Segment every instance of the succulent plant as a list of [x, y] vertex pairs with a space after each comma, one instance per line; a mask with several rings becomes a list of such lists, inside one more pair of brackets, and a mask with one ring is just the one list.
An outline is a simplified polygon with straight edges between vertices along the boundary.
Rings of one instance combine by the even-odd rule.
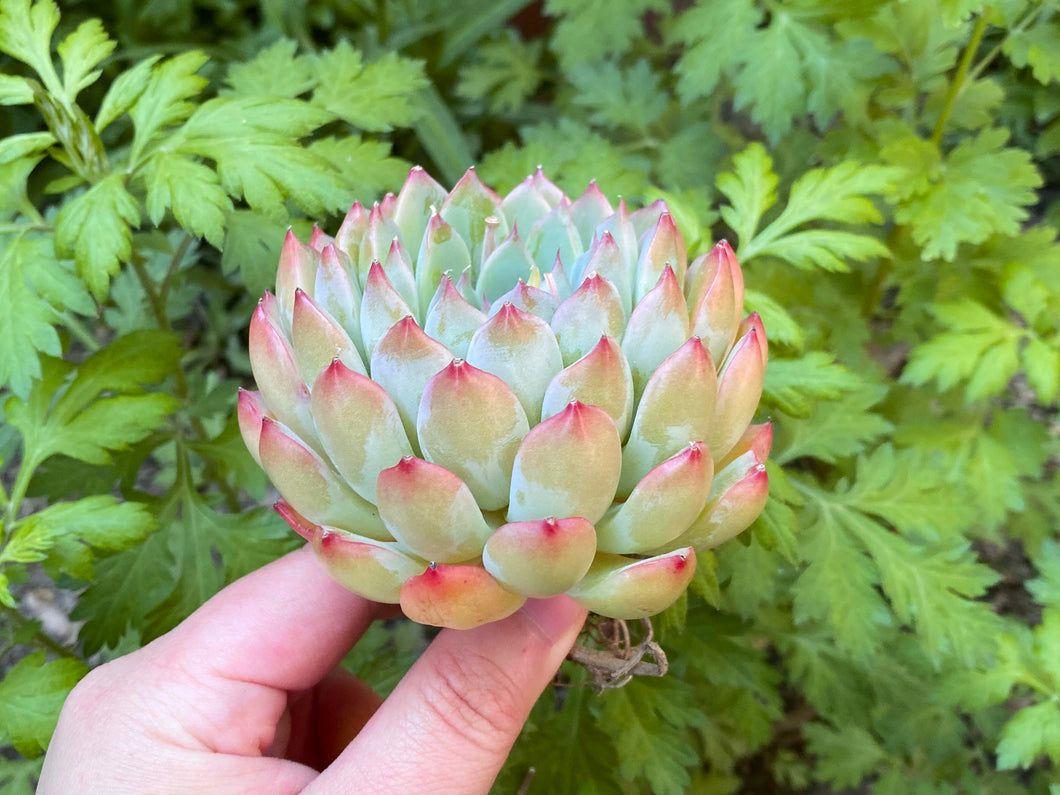
[[567, 594], [600, 615], [624, 619], [648, 617], [665, 609], [685, 590], [694, 572], [696, 551], [716, 546], [746, 528], [762, 510], [768, 490], [764, 461], [771, 443], [770, 425], [749, 425], [759, 401], [767, 358], [766, 337], [758, 314], [743, 317], [743, 277], [732, 250], [724, 241], [689, 263], [683, 237], [662, 200], [632, 212], [620, 201], [616, 210], [594, 183], [572, 202], [539, 170], [501, 199], [470, 169], [449, 193], [421, 168], [412, 169], [401, 191], [368, 209], [355, 202], [333, 238], [315, 228], [308, 245], [288, 231], [280, 259], [275, 295], [266, 292], [250, 321], [250, 358], [259, 392], [241, 391], [238, 416], [245, 442], [283, 497], [276, 508], [311, 544], [333, 578], [366, 598], [400, 605], [407, 616], [421, 623], [462, 629], [505, 618], [528, 598]]

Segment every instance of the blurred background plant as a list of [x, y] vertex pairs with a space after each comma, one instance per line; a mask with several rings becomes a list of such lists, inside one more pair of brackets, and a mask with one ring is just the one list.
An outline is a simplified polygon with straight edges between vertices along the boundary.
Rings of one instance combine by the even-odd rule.
[[[506, 191], [537, 166], [575, 196], [590, 179], [638, 204], [665, 197], [696, 253], [721, 236], [732, 240], [747, 276], [749, 306], [763, 314], [773, 348], [761, 415], [776, 422], [770, 505], [749, 533], [701, 559], [691, 594], [655, 622], [672, 674], [597, 696], [574, 667], [539, 704], [496, 787], [498, 792], [658, 793], [827, 792], [867, 786], [877, 793], [1046, 793], [1060, 787], [1060, 423], [1060, 244], [1060, 3], [1055, 0], [700, 0], [413, 1], [409, 0], [154, 0], [111, 3], [0, 1], [0, 556], [0, 787], [29, 793], [64, 696], [89, 666], [142, 645], [176, 624], [227, 582], [292, 548], [297, 540], [268, 508], [265, 479], [244, 449], [234, 422], [235, 387], [249, 382], [245, 326], [257, 297], [270, 285], [287, 225], [306, 238], [314, 221], [332, 232], [348, 206], [398, 188], [410, 163], [420, 163], [449, 187], [475, 162], [484, 181]], [[419, 626], [394, 621], [374, 628], [347, 664], [385, 693], [428, 640]]]

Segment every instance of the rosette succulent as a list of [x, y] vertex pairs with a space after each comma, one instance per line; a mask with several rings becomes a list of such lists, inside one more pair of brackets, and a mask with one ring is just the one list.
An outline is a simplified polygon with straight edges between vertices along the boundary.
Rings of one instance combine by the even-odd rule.
[[334, 579], [372, 600], [400, 604], [406, 615], [421, 623], [462, 629], [505, 618], [528, 598], [567, 594], [598, 614], [625, 620], [663, 611], [684, 591], [694, 573], [695, 551], [714, 547], [748, 527], [765, 505], [771, 427], [749, 424], [759, 401], [768, 353], [759, 315], [743, 316], [743, 275], [725, 241], [691, 262], [672, 215], [662, 200], [635, 211], [611, 203], [593, 183], [572, 201], [539, 170], [502, 198], [469, 170], [449, 193], [421, 168], [413, 168], [401, 190], [369, 208], [355, 203], [332, 238], [315, 228], [307, 245], [288, 232], [282, 251], [274, 294], [266, 293], [251, 318], [250, 357], [259, 392], [240, 392], [239, 419], [245, 442], [283, 497], [276, 507], [293, 528], [307, 538]]

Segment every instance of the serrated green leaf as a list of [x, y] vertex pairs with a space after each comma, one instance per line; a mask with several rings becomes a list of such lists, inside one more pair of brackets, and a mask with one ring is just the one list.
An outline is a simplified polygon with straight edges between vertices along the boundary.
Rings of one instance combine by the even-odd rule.
[[1040, 401], [1044, 404], [1052, 404], [1060, 393], [1060, 350], [1050, 345], [1036, 335], [1028, 335], [1026, 346], [1020, 352], [1020, 358], [1025, 370], [1028, 384], [1037, 394]]
[[612, 61], [578, 67], [570, 71], [569, 78], [575, 90], [572, 100], [574, 105], [587, 110], [589, 121], [597, 126], [628, 130], [635, 134], [647, 137], [651, 126], [661, 118], [667, 107], [667, 95], [662, 89], [659, 78], [646, 60], [642, 59], [627, 68]]
[[318, 83], [313, 94], [313, 103], [363, 130], [372, 131], [390, 131], [395, 125], [402, 126], [410, 124], [418, 116], [417, 92], [427, 84], [421, 63], [400, 56], [392, 52], [367, 65], [363, 65], [362, 54], [343, 40], [331, 50], [321, 53], [314, 64]]
[[536, 41], [523, 42], [512, 30], [506, 30], [501, 38], [483, 43], [476, 47], [469, 62], [460, 68], [456, 91], [459, 96], [473, 101], [488, 100], [488, 106], [494, 113], [513, 113], [536, 91], [545, 76], [539, 65], [544, 42]]
[[812, 351], [797, 359], [772, 359], [766, 370], [764, 389], [764, 400], [774, 405], [782, 411], [793, 416], [806, 416], [810, 410], [813, 400], [833, 400], [860, 389], [863, 385], [861, 378], [840, 365], [828, 354], [821, 351]]
[[278, 260], [282, 241], [274, 221], [269, 217], [250, 210], [235, 210], [227, 215], [225, 237], [220, 263], [225, 274], [232, 274], [237, 268], [248, 294], [259, 296], [267, 289], [272, 290], [275, 285], [275, 264]]
[[551, 47], [566, 70], [579, 64], [602, 60], [608, 56], [617, 56], [627, 51], [631, 44], [643, 35], [641, 16], [650, 11], [665, 11], [667, 5], [659, 0], [552, 0], [546, 0], [544, 10], [546, 14], [559, 19], [552, 37]]
[[1049, 538], [1042, 543], [1039, 553], [1033, 558], [1033, 562], [1038, 572], [1039, 576], [1026, 582], [1025, 586], [1039, 604], [1051, 607], [1060, 607], [1060, 544]]
[[685, 104], [713, 92], [722, 74], [730, 71], [743, 61], [751, 38], [761, 19], [761, 11], [744, 0], [721, 0], [717, 2], [695, 5], [680, 16], [670, 32], [670, 40], [684, 45], [676, 66], [678, 95]]
[[321, 156], [331, 163], [335, 170], [345, 176], [347, 182], [358, 196], [365, 197], [379, 195], [399, 185], [407, 175], [409, 168], [408, 162], [391, 156], [389, 145], [385, 142], [365, 139], [355, 135], [349, 135], [341, 138], [329, 137], [313, 141], [308, 147], [311, 152]]
[[54, 309], [33, 290], [29, 281], [35, 272], [48, 271], [57, 266], [54, 256], [54, 250], [47, 238], [20, 236], [12, 239], [8, 237], [5, 245], [0, 246], [0, 304], [10, 307], [20, 307], [18, 312], [0, 312], [0, 337], [5, 341], [0, 347], [0, 384], [6, 384], [18, 396], [26, 396], [33, 380], [40, 377], [41, 372], [38, 353], [56, 356], [61, 353], [60, 341], [53, 324], [57, 318]]
[[0, 140], [0, 164], [8, 163], [23, 157], [41, 152], [56, 142], [54, 136], [48, 132], [14, 134]]
[[0, 73], [0, 106], [26, 104], [31, 104], [34, 99], [32, 85], [25, 77]]
[[756, 535], [748, 534], [741, 539], [744, 543], [726, 544], [716, 550], [720, 579], [725, 582], [724, 603], [727, 609], [749, 619], [764, 605], [770, 603], [774, 597], [776, 576], [780, 563], [779, 553], [764, 546]]
[[1002, 728], [997, 748], [997, 766], [1002, 770], [1030, 767], [1040, 754], [1046, 754], [1053, 760], [1060, 760], [1060, 705], [1055, 700], [1041, 702], [1018, 711]]
[[611, 734], [619, 759], [618, 772], [622, 779], [631, 780], [643, 776], [657, 795], [675, 795], [686, 792], [689, 781], [687, 768], [696, 764], [697, 756], [686, 740], [686, 728], [704, 725], [705, 719], [688, 685], [672, 676], [659, 680], [635, 680], [625, 687], [609, 693], [601, 711], [601, 726], [614, 728]]
[[53, 66], [50, 53], [51, 38], [60, 18], [59, 11], [53, 0], [42, 0], [32, 3], [28, 0], [7, 0], [0, 8], [0, 50], [30, 66], [35, 70], [50, 91], [60, 94], [61, 86]]
[[36, 757], [46, 748], [57, 723], [59, 711], [70, 690], [87, 672], [87, 666], [79, 660], [70, 658], [48, 661], [44, 652], [37, 652], [22, 659], [7, 671], [0, 683], [0, 737], [8, 740], [24, 757]]
[[[751, 241], [764, 213], [775, 204], [778, 179], [772, 168], [772, 160], [762, 145], [756, 142], [751, 144], [733, 158], [733, 171], [720, 174], [716, 181], [717, 188], [729, 201], [729, 205], [720, 209], [721, 216], [736, 233], [740, 248]], [[744, 255], [738, 249], [738, 254], [742, 260]]]
[[147, 188], [146, 209], [153, 224], [160, 225], [167, 209], [171, 209], [175, 217], [182, 227], [220, 248], [223, 242], [226, 214], [232, 210], [232, 204], [221, 185], [218, 176], [213, 170], [191, 158], [170, 152], [159, 151], [149, 158], [144, 166], [143, 178]]
[[1035, 189], [1043, 183], [1028, 153], [1020, 149], [1003, 147], [1009, 136], [1005, 129], [985, 129], [975, 137], [964, 140], [945, 157], [944, 166], [926, 180], [920, 165], [902, 161], [901, 155], [893, 150], [884, 150], [883, 154], [891, 162], [904, 168], [917, 188], [910, 198], [901, 201], [895, 211], [895, 220], [910, 227], [914, 241], [923, 248], [921, 255], [924, 260], [939, 258], [952, 262], [961, 243], [981, 243], [995, 233], [1015, 235], [1028, 215], [1027, 207], [1036, 201]]
[[810, 414], [805, 419], [787, 419], [779, 424], [779, 444], [775, 445], [774, 459], [781, 463], [786, 463], [802, 457], [810, 457], [833, 464], [840, 459], [863, 452], [868, 444], [879, 439], [893, 429], [893, 424], [879, 414], [870, 410], [888, 393], [885, 386], [865, 383], [860, 388], [834, 400], [815, 401]]
[[1030, 66], [1035, 79], [1044, 85], [1060, 80], [1060, 24], [1054, 21], [1044, 20], [1029, 28], [1011, 30], [1002, 42], [1002, 49], [1014, 64], [1019, 67]]
[[128, 261], [132, 254], [131, 243], [132, 227], [140, 224], [139, 204], [125, 187], [125, 174], [115, 173], [104, 178], [82, 194], [64, 204], [55, 220], [55, 246], [59, 256], [73, 256], [81, 276], [96, 298], [101, 301], [106, 297], [110, 280], [119, 271], [121, 264]]
[[[187, 119], [195, 109], [195, 105], [188, 100], [200, 93], [208, 81], [196, 73], [207, 62], [209, 57], [198, 51], [188, 51], [164, 60], [152, 62], [149, 70], [144, 65], [149, 59], [128, 72], [130, 76], [122, 87], [121, 97], [117, 96], [108, 111], [116, 117], [119, 108], [135, 93], [135, 99], [129, 107], [129, 114], [133, 121], [135, 130], [130, 156], [132, 163], [137, 165], [146, 148], [163, 128]], [[140, 91], [138, 84], [145, 71], [149, 71], [145, 86]], [[117, 94], [117, 80], [113, 90]]]
[[837, 730], [818, 723], [811, 723], [801, 728], [808, 742], [808, 750], [817, 758], [816, 771], [820, 778], [838, 788], [856, 787], [866, 777], [872, 774], [877, 766], [887, 758], [887, 752], [867, 730], [859, 727], [847, 727]]
[[800, 54], [793, 37], [798, 24], [788, 14], [777, 14], [767, 28], [755, 30], [746, 47], [755, 55], [748, 57], [741, 70], [732, 78], [735, 87], [734, 104], [738, 111], [749, 107], [751, 119], [763, 129], [770, 141], [775, 142], [791, 128], [794, 118], [802, 112], [806, 104], [807, 90], [806, 78], [803, 74]]
[[117, 44], [107, 36], [101, 22], [97, 19], [90, 19], [83, 22], [59, 44], [57, 50], [63, 66], [63, 85], [66, 97], [71, 103], [82, 90], [95, 82], [100, 76], [99, 64], [109, 56]]
[[0, 786], [6, 794], [13, 795], [34, 795], [40, 775], [43, 759], [31, 759], [17, 758], [13, 759], [4, 758], [0, 760]]
[[280, 39], [262, 50], [251, 60], [230, 65], [226, 75], [226, 82], [230, 88], [230, 93], [237, 96], [270, 96], [294, 98], [306, 93], [316, 85], [317, 81], [310, 57], [296, 55], [297, 43], [289, 39]]
[[[97, 131], [101, 131], [124, 113], [129, 110], [152, 81], [151, 76], [153, 68], [161, 56], [155, 55], [142, 60], [131, 68], [121, 73], [110, 85], [98, 110], [94, 123]], [[145, 118], [140, 123], [146, 123]]]

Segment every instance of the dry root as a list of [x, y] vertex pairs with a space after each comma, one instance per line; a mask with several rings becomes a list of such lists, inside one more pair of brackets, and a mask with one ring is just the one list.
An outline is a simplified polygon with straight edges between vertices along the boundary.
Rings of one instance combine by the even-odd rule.
[[599, 690], [622, 688], [635, 676], [663, 677], [668, 671], [667, 657], [659, 644], [653, 640], [653, 629], [649, 619], [639, 619], [644, 631], [644, 638], [634, 646], [629, 626], [625, 620], [590, 616], [583, 630], [594, 647], [576, 643], [567, 657], [585, 668], [592, 676], [591, 686]]

